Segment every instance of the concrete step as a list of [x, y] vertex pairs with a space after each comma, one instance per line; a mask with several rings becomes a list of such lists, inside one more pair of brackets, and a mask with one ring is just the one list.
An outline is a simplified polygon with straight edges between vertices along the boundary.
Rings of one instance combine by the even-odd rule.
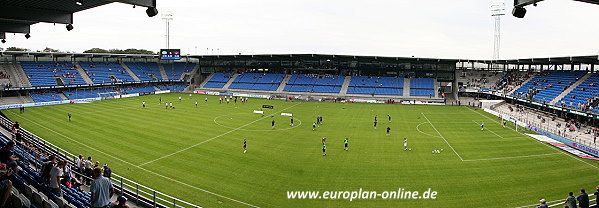
[[56, 93], [64, 100], [70, 100], [61, 92]]
[[351, 76], [345, 76], [344, 81], [341, 87], [340, 94], [339, 92], [340, 96], [345, 96], [347, 93], [348, 88], [351, 81]]
[[132, 78], [136, 81], [141, 81], [137, 75], [131, 71], [131, 69], [125, 64], [121, 62], [119, 64], [123, 67]]
[[160, 63], [158, 63], [159, 68], [161, 76], [162, 76], [162, 80], [168, 80], [168, 76], [165, 70], [163, 65]]
[[78, 71], [80, 75], [84, 80], [87, 84], [93, 84], [93, 82], [92, 80], [82, 67], [80, 65], [78, 62], [75, 62], [74, 65], [77, 70]]
[[240, 74], [234, 74], [232, 78], [223, 86], [223, 89], [228, 89], [229, 87], [233, 82], [239, 75]]
[[215, 73], [211, 73], [205, 80], [204, 79], [200, 85], [200, 88], [203, 88], [206, 83], [215, 75]]
[[403, 96], [409, 96], [410, 94], [410, 79], [406, 78], [404, 78], [403, 94]]
[[286, 86], [286, 85], [292, 76], [293, 75], [286, 75], [284, 79], [282, 81], [280, 85], [275, 92], [283, 92], [283, 91]]
[[550, 102], [550, 104], [554, 104], [560, 100], [573, 90], [579, 85], [583, 82], [588, 78], [592, 76], [593, 73], [588, 73], [586, 74], [578, 80], [576, 82], [561, 93]]
[[522, 86], [529, 82], [529, 81], [535, 77], [536, 76], [532, 76], [530, 77], [520, 85], [521, 86], [516, 87], [507, 94], [510, 95], [520, 88]]
[[14, 63], [16, 64], [12, 64], [9, 66], [9, 70], [11, 74], [11, 77], [14, 77], [16, 82], [13, 85], [13, 86], [18, 87], [32, 87], [32, 86], [27, 76], [22, 68], [20, 64]]

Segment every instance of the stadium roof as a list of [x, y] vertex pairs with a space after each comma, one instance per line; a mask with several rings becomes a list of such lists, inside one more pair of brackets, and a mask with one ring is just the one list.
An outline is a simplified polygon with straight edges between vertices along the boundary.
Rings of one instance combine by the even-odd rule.
[[[544, 0], [514, 0], [514, 6], [519, 7], [526, 6], [532, 4], [536, 4], [536, 3]], [[599, 4], [599, 0], [576, 0], [574, 1], [587, 2], [585, 3]]]
[[146, 7], [151, 10], [148, 14], [157, 14], [156, 5], [156, 0], [70, 0], [2, 0], [0, 8], [0, 39], [5, 39], [5, 33], [30, 33], [30, 25], [41, 22], [65, 24], [69, 25], [73, 23], [73, 13], [104, 5], [117, 2]]
[[448, 59], [430, 58], [408, 57], [399, 57], [377, 56], [367, 56], [345, 55], [323, 54], [259, 54], [257, 55], [190, 55], [189, 58], [195, 58], [203, 60], [246, 60], [250, 59], [255, 60], [323, 60], [346, 61], [359, 61], [366, 62], [364, 61], [381, 62], [452, 62], [457, 62], [457, 59]]

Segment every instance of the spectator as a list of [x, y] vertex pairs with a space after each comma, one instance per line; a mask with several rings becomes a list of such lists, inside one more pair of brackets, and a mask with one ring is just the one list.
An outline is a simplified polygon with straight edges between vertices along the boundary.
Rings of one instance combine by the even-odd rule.
[[581, 189], [580, 192], [581, 194], [575, 198], [577, 199], [579, 203], [579, 207], [582, 208], [589, 208], [589, 199], [588, 195], [585, 191], [585, 189]]
[[57, 166], [52, 167], [50, 174], [49, 186], [54, 194], [56, 194], [56, 196], [60, 197], [62, 196], [60, 182], [63, 175], [63, 169], [65, 166], [66, 162], [62, 160], [59, 160]]
[[12, 191], [12, 183], [10, 180], [10, 178], [12, 174], [12, 170], [5, 165], [7, 164], [0, 164], [0, 207], [5, 207], [6, 203], [11, 195]]
[[541, 199], [540, 201], [540, 205], [539, 205], [535, 208], [549, 208], [547, 204], [546, 205], [546, 201], [545, 199]]
[[119, 198], [118, 196], [116, 203], [115, 201], [115, 205], [111, 208], [129, 208], [129, 206], [125, 203], [127, 202], [127, 198], [124, 196], [120, 196]]
[[102, 172], [101, 168], [94, 168], [93, 170], [94, 180], [91, 184], [90, 188], [91, 196], [91, 207], [96, 208], [104, 208], [110, 205], [110, 197], [113, 195], [114, 191], [113, 187], [109, 179], [102, 176]]
[[569, 195], [565, 201], [565, 202], [569, 208], [577, 208], [576, 202], [576, 198], [573, 196], [573, 192], [569, 192]]
[[596, 192], [594, 194], [596, 197], [596, 207], [599, 208], [599, 186], [596, 187]]
[[111, 177], [111, 169], [106, 165], [108, 164], [104, 164], [103, 167], [103, 176], [110, 179]]
[[19, 159], [14, 157], [13, 154], [15, 143], [14, 141], [9, 141], [4, 147], [0, 148], [0, 162], [7, 164], [7, 168], [11, 168], [14, 174], [18, 172], [18, 166], [16, 161], [20, 160]]
[[56, 164], [57, 163], [55, 155], [51, 155], [48, 160], [47, 163], [46, 161], [42, 167], [41, 174], [42, 179], [45, 184], [49, 184], [50, 178], [51, 177], [50, 175], [51, 171]]
[[91, 177], [92, 179], [93, 174], [92, 167], [93, 165], [92, 158], [90, 155], [84, 162], [85, 176], [88, 178], [85, 178], [86, 184], [89, 184], [90, 180]]

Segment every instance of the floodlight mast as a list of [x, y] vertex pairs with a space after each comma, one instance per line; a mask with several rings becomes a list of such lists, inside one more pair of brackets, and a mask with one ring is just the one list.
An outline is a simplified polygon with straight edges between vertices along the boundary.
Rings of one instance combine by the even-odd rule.
[[162, 15], [162, 19], [165, 21], [166, 25], [166, 36], [165, 34], [166, 49], [170, 49], [170, 21], [174, 20], [173, 19], [173, 16], [172, 11], [165, 11]]
[[494, 39], [493, 54], [493, 60], [498, 60], [500, 56], [500, 48], [501, 32], [500, 30], [501, 16], [505, 15], [505, 4], [504, 0], [491, 0], [491, 16], [494, 17], [495, 23]]

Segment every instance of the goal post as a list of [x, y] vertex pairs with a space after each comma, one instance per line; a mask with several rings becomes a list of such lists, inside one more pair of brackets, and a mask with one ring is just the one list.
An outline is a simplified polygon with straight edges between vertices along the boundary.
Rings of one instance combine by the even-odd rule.
[[117, 94], [118, 96], [118, 93], [116, 92], [104, 92], [102, 93], [98, 93], [98, 98], [101, 100], [114, 99]]

